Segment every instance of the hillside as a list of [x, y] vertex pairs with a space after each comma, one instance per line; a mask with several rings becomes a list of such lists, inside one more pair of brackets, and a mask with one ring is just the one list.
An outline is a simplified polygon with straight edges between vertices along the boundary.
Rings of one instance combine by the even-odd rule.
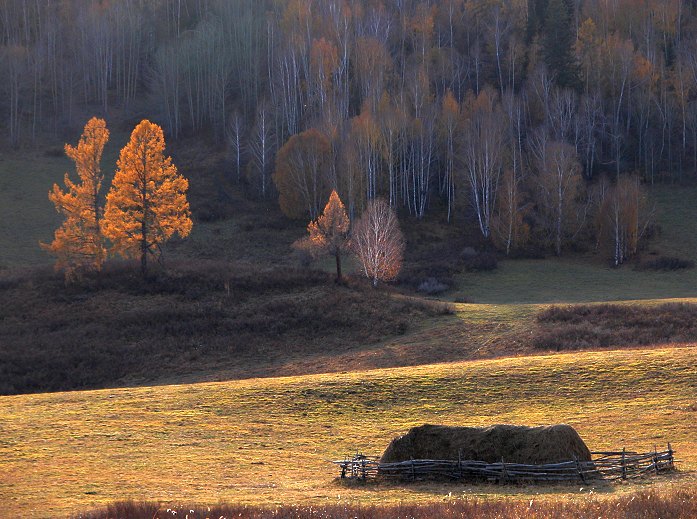
[[[207, 517], [418, 517], [480, 517], [487, 506], [495, 518], [566, 519], [654, 517], [692, 519], [697, 492], [697, 2], [654, 0], [613, 2], [424, 0], [189, 0], [146, 2], [0, 0], [0, 170], [0, 517], [98, 519], [159, 518], [168, 504], [167, 519]], [[679, 471], [630, 481], [541, 486], [478, 484], [357, 482], [340, 480], [332, 461], [359, 452], [377, 456], [396, 435], [422, 423], [453, 425], [570, 423], [593, 451], [624, 448], [646, 451], [672, 443]], [[141, 509], [131, 515], [109, 506]]]
[[66, 289], [61, 275], [37, 270], [0, 277], [0, 394], [92, 388], [188, 380], [215, 380], [294, 373], [341, 370], [341, 355], [358, 355], [375, 349], [387, 339], [401, 336], [428, 321], [453, 312], [444, 304], [399, 296], [388, 290], [374, 291], [362, 280], [336, 286], [331, 276], [321, 271], [278, 267], [273, 269], [199, 260], [174, 264], [156, 278], [144, 282], [130, 265], [113, 265], [97, 278]]
[[[681, 473], [641, 483], [641, 488], [694, 488], [697, 451], [694, 441], [697, 385], [697, 348], [691, 347], [624, 352], [620, 351], [502, 359], [348, 373], [186, 385], [174, 385], [7, 397], [0, 398], [2, 477], [0, 487], [5, 512], [14, 517], [60, 516], [124, 498], [144, 499], [172, 503], [207, 503], [228, 502], [258, 504], [433, 502], [448, 494], [471, 496], [511, 495], [539, 499], [584, 499], [589, 489], [550, 487], [542, 493], [535, 487], [498, 487], [438, 484], [345, 486], [333, 481], [338, 471], [326, 461], [354, 453], [379, 454], [394, 436], [420, 423], [480, 425], [502, 422], [536, 424], [563, 422], [573, 425], [592, 449], [615, 449], [625, 446], [641, 450], [671, 442], [677, 453]], [[594, 487], [593, 493], [611, 495], [635, 490], [635, 485]]]

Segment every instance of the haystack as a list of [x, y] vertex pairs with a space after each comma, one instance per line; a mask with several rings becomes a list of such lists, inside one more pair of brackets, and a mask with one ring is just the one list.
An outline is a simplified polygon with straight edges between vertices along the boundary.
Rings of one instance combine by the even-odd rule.
[[534, 464], [546, 464], [572, 460], [591, 461], [591, 454], [587, 446], [575, 430], [569, 425], [562, 424], [549, 426], [532, 427], [509, 425], [496, 425], [482, 428], [472, 427], [456, 427], [433, 425], [424, 425], [412, 428], [408, 433], [393, 440], [382, 455], [380, 463], [389, 463], [417, 459], [450, 460], [474, 460], [492, 463], [503, 461], [511, 463]]

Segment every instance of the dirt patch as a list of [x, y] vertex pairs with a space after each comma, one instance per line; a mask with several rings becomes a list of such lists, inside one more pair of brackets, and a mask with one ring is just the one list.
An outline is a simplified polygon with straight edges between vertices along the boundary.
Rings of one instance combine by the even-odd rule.
[[497, 425], [486, 427], [457, 427], [433, 425], [427, 425], [412, 428], [408, 433], [393, 440], [382, 455], [381, 463], [399, 462], [412, 459], [467, 460], [485, 461], [491, 463], [503, 461], [514, 463], [537, 464], [555, 463], [568, 460], [591, 461], [590, 451], [578, 434], [571, 426], [565, 424], [535, 427], [508, 425]]

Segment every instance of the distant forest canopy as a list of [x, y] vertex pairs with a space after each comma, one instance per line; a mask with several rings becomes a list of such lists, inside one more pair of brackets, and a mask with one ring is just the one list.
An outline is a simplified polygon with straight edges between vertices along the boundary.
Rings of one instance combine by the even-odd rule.
[[560, 253], [565, 245], [585, 235], [587, 243], [606, 241], [617, 264], [633, 253], [647, 226], [642, 182], [693, 178], [697, 169], [697, 2], [674, 0], [190, 0], [49, 1], [3, 0], [0, 4], [0, 123], [12, 146], [32, 141], [42, 128], [81, 125], [85, 107], [102, 114], [116, 109], [153, 118], [175, 139], [204, 132], [231, 151], [231, 178], [243, 180], [258, 197], [280, 196], [281, 208], [291, 217], [315, 218], [335, 187], [353, 219], [373, 197], [384, 197], [393, 207], [420, 218], [436, 209], [451, 218], [473, 217], [484, 241], [492, 241], [507, 253], [534, 243]]

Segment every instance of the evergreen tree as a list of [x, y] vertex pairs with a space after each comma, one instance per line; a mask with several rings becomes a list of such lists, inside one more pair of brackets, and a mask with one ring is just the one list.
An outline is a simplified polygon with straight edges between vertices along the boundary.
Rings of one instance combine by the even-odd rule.
[[542, 36], [542, 42], [543, 58], [549, 70], [554, 75], [557, 86], [576, 89], [580, 86], [579, 68], [574, 51], [574, 42], [575, 38], [571, 21], [570, 9], [565, 0], [549, 0], [547, 5]]

